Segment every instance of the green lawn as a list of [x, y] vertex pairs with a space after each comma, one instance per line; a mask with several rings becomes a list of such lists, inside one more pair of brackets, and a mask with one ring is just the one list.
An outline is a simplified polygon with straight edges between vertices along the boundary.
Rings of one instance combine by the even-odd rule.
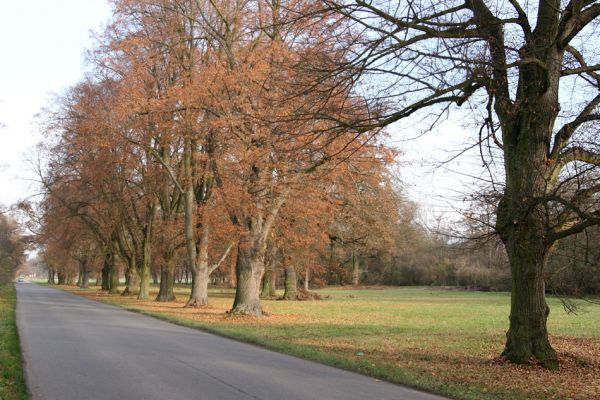
[[509, 365], [498, 358], [503, 346], [505, 332], [507, 328], [510, 299], [508, 293], [485, 293], [426, 288], [346, 289], [334, 288], [317, 291], [324, 299], [320, 301], [291, 302], [270, 300], [263, 303], [270, 316], [261, 319], [226, 316], [225, 311], [231, 306], [233, 294], [231, 290], [212, 289], [209, 307], [204, 309], [182, 309], [188, 289], [177, 288], [177, 302], [159, 303], [102, 294], [93, 289], [85, 291], [71, 290], [120, 306], [257, 344], [295, 355], [357, 371], [377, 377], [462, 399], [600, 399], [600, 305], [584, 304], [581, 315], [566, 315], [559, 299], [549, 299], [551, 310], [549, 325], [553, 344], [560, 353], [561, 370], [557, 372], [546, 371], [536, 365], [526, 366]]
[[0, 400], [22, 400], [27, 399], [27, 392], [24, 380], [22, 366], [22, 361], [15, 317], [16, 293], [14, 285], [12, 284], [0, 284]]

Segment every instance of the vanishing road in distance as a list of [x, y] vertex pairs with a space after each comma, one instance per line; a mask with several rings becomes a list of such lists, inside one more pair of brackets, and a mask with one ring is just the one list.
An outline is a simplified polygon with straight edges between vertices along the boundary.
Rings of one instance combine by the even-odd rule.
[[29, 283], [19, 283], [18, 287], [17, 320], [25, 363], [27, 381], [33, 400], [185, 400], [200, 399], [211, 400], [258, 399], [262, 400], [367, 399], [438, 400], [442, 398], [338, 369], [288, 356], [193, 329], [179, 326], [96, 302], [61, 291]]

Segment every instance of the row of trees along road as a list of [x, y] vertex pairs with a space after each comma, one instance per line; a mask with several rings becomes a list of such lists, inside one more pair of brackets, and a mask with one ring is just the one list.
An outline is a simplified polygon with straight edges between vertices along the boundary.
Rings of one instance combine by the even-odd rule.
[[[47, 168], [41, 170], [46, 191], [40, 239], [50, 260], [64, 253], [90, 255], [92, 246], [104, 259], [106, 281], [115, 276], [115, 255], [127, 262], [128, 291], [139, 278], [139, 298], [146, 298], [152, 257], [161, 261], [161, 299], [172, 298], [173, 269], [182, 245], [194, 279], [189, 305], [206, 305], [208, 277], [231, 253], [235, 253], [236, 295], [232, 313], [262, 315], [258, 290], [268, 261], [311, 265], [302, 249], [318, 247], [322, 234], [364, 248], [372, 237], [385, 238], [387, 220], [399, 221], [385, 164], [395, 155], [374, 138], [383, 128], [412, 117], [436, 122], [445, 113], [458, 112], [472, 120], [481, 145], [483, 161], [500, 163], [495, 228], [505, 247], [512, 275], [511, 315], [504, 356], [519, 364], [534, 357], [550, 368], [557, 368], [557, 357], [548, 340], [544, 274], [550, 255], [559, 241], [599, 223], [597, 130], [600, 82], [598, 52], [595, 47], [600, 4], [593, 0], [521, 2], [516, 0], [372, 1], [320, 0], [153, 1], [113, 0], [114, 18], [90, 53], [95, 71], [46, 113], [49, 136]], [[390, 198], [389, 218], [360, 218], [355, 206], [378, 204], [378, 198]], [[90, 259], [81, 256], [77, 260], [84, 274]]]
[[[302, 271], [306, 284], [312, 273], [325, 274], [319, 262], [333, 238], [355, 258], [385, 246], [400, 222], [401, 202], [388, 167], [396, 154], [370, 132], [360, 132], [330, 119], [341, 121], [370, 112], [365, 103], [343, 79], [300, 67], [307, 61], [335, 57], [332, 50], [306, 42], [304, 38], [317, 38], [324, 33], [311, 23], [284, 24], [292, 10], [297, 13], [304, 4], [273, 1], [122, 1], [113, 1], [114, 17], [89, 54], [94, 71], [43, 112], [46, 137], [38, 169], [45, 196], [39, 206], [36, 232], [46, 264], [62, 284], [77, 276], [80, 287], [88, 286], [90, 271], [101, 269], [103, 290], [118, 292], [119, 262], [125, 263], [126, 294], [137, 292], [138, 298], [148, 299], [152, 265], [160, 265], [160, 290], [156, 301], [172, 301], [175, 269], [183, 263], [192, 274], [192, 287], [187, 306], [207, 305], [210, 276], [228, 260], [235, 259], [236, 296], [231, 313], [261, 315], [260, 290], [272, 295], [270, 277], [275, 266], [282, 264], [290, 281], [288, 297], [294, 297], [296, 268]], [[311, 86], [315, 79], [323, 80], [327, 88], [341, 84], [335, 93]], [[328, 119], [315, 117], [322, 112]]]

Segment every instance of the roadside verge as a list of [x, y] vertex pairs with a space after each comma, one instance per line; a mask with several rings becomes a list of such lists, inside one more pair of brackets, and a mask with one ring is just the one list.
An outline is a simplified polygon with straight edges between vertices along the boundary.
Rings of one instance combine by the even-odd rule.
[[16, 290], [14, 284], [11, 283], [7, 284], [0, 284], [0, 399], [5, 400], [24, 400], [28, 398], [23, 372], [23, 364], [18, 333], [16, 323]]

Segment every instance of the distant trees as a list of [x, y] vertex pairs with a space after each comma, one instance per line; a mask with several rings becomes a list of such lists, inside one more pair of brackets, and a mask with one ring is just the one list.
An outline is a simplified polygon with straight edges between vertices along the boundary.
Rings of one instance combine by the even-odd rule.
[[4, 212], [0, 211], [0, 284], [10, 282], [13, 278], [18, 268], [24, 260], [25, 243], [17, 225], [16, 221]]
[[548, 264], [547, 277], [547, 287], [550, 292], [559, 295], [582, 297], [600, 294], [600, 253], [597, 244], [600, 239], [600, 232], [598, 227], [590, 227], [584, 231], [560, 242]]

